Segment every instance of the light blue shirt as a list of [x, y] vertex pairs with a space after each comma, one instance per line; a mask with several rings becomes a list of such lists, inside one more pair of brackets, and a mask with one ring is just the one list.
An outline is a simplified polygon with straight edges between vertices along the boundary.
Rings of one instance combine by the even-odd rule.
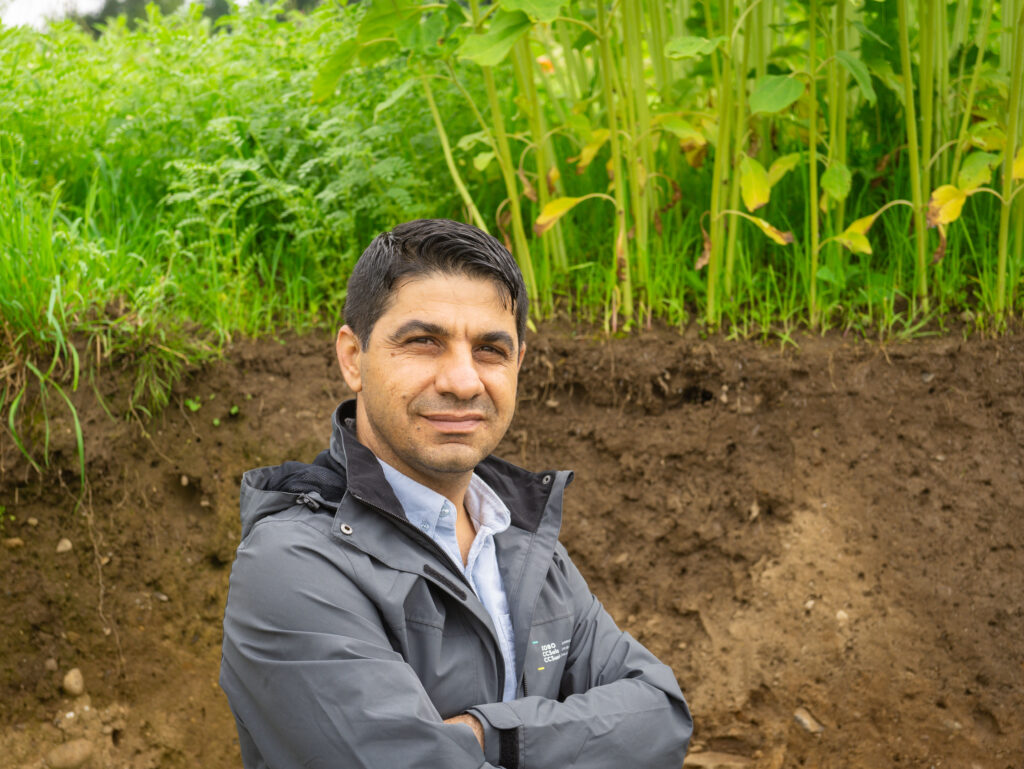
[[447, 498], [408, 477], [378, 458], [386, 478], [402, 506], [408, 520], [427, 534], [448, 556], [457, 569], [466, 576], [472, 588], [488, 612], [497, 633], [505, 670], [503, 701], [515, 700], [516, 689], [514, 637], [507, 599], [497, 561], [494, 536], [506, 530], [510, 524], [510, 514], [506, 506], [493, 490], [477, 475], [472, 476], [464, 503], [476, 532], [464, 567], [456, 535], [456, 508]]

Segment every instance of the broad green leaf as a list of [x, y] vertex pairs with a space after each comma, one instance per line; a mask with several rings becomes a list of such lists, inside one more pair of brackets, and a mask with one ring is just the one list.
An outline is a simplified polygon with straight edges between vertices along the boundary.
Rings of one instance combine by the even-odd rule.
[[410, 78], [401, 84], [396, 88], [380, 103], [376, 107], [374, 111], [374, 119], [377, 120], [382, 113], [388, 109], [402, 98], [419, 83], [416, 79]]
[[590, 139], [586, 145], [582, 148], [577, 164], [577, 173], [582, 173], [589, 165], [593, 160], [597, 153], [609, 137], [609, 129], [599, 129], [592, 132]]
[[483, 142], [489, 144], [487, 136], [483, 131], [477, 131], [465, 135], [460, 138], [456, 145], [459, 150], [464, 152], [470, 150], [478, 143]]
[[323, 101], [333, 94], [342, 75], [349, 69], [359, 48], [359, 43], [354, 39], [348, 39], [341, 42], [336, 50], [320, 69], [314, 81], [312, 89], [312, 101], [317, 102]]
[[469, 35], [458, 50], [460, 55], [473, 61], [481, 66], [494, 67], [505, 58], [519, 38], [526, 34], [532, 25], [528, 16], [521, 11], [506, 12], [499, 10], [485, 33]]
[[791, 153], [775, 159], [768, 170], [768, 179], [770, 186], [774, 187], [787, 173], [795, 168], [799, 163], [801, 159], [801, 153]]
[[677, 116], [671, 116], [664, 119], [652, 121], [671, 133], [683, 142], [694, 142], [702, 144], [706, 143], [707, 139], [699, 130], [686, 120]]
[[832, 198], [837, 201], [843, 201], [849, 194], [852, 180], [850, 171], [844, 164], [837, 162], [833, 162], [824, 173], [821, 180], [822, 189]]
[[438, 53], [439, 41], [444, 35], [446, 27], [446, 16], [442, 13], [431, 13], [424, 16], [412, 15], [398, 23], [395, 28], [395, 35], [401, 47], [423, 54]]
[[487, 151], [474, 155], [473, 162], [474, 168], [479, 172], [484, 171], [493, 160], [495, 156], [494, 152]]
[[891, 63], [883, 59], [871, 59], [867, 64], [869, 71], [893, 93], [902, 104], [904, 104], [904, 88], [901, 79], [897, 76], [892, 67]]
[[374, 0], [358, 25], [357, 40], [363, 45], [378, 40], [394, 36], [397, 25], [417, 13], [418, 9], [412, 6], [404, 0]]
[[1016, 180], [1024, 180], [1024, 145], [1018, 151], [1012, 165], [1011, 179]]
[[817, 279], [834, 285], [837, 285], [841, 283], [840, 279], [830, 267], [826, 265], [821, 265], [818, 270], [817, 275]]
[[752, 114], [765, 113], [776, 113], [792, 105], [804, 93], [804, 84], [791, 76], [767, 75], [757, 80], [749, 102]]
[[838, 236], [836, 236], [835, 240], [852, 252], [856, 253], [869, 255], [873, 253], [870, 242], [864, 234], [855, 232], [850, 232], [849, 228]]
[[963, 205], [967, 198], [967, 193], [953, 185], [943, 185], [936, 189], [929, 198], [927, 217], [928, 226], [933, 227], [939, 226], [944, 232], [944, 226], [955, 221], [959, 218]]
[[871, 82], [871, 76], [866, 66], [863, 61], [848, 51], [840, 51], [835, 55], [839, 62], [844, 65], [856, 81], [862, 93], [869, 104], [874, 105], [876, 101], [877, 97]]
[[682, 36], [670, 40], [665, 46], [664, 54], [671, 59], [699, 58], [708, 55], [726, 42], [727, 38], [723, 35], [710, 39], [698, 36]]
[[537, 235], [541, 235], [550, 228], [566, 213], [581, 201], [582, 197], [562, 197], [551, 200], [544, 208], [534, 223], [534, 230]]
[[589, 29], [585, 29], [580, 33], [572, 43], [571, 49], [579, 51], [597, 40], [596, 35]]
[[876, 33], [870, 29], [860, 21], [854, 21], [853, 25], [860, 33], [862, 37], [867, 37], [873, 39], [886, 48], [892, 49], [892, 45]]
[[1000, 157], [995, 154], [978, 151], [972, 153], [965, 158], [957, 178], [957, 186], [963, 191], [968, 193], [991, 181], [991, 168], [1000, 161]]
[[744, 155], [740, 164], [740, 178], [741, 194], [747, 210], [752, 212], [769, 202], [771, 187], [768, 175], [762, 165], [754, 158]]
[[564, 0], [502, 0], [501, 7], [508, 11], [522, 11], [538, 21], [546, 23], [552, 22], [559, 16]]

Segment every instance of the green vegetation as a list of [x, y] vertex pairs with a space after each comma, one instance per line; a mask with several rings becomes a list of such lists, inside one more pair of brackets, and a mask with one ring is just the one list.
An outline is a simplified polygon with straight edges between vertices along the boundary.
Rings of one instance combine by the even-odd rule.
[[195, 7], [166, 17], [152, 5], [146, 20], [110, 22], [97, 39], [69, 22], [49, 32], [0, 28], [0, 67], [8, 74], [0, 109], [0, 312], [4, 318], [0, 394], [8, 428], [25, 453], [45, 460], [49, 434], [25, 424], [30, 402], [50, 411], [71, 406], [68, 394], [106, 365], [129, 371], [134, 386], [121, 412], [142, 413], [165, 406], [173, 379], [232, 337], [337, 323], [350, 265], [373, 235], [401, 220], [440, 215], [474, 222], [502, 238], [521, 262], [539, 318], [559, 311], [614, 331], [662, 321], [767, 337], [801, 326], [883, 335], [909, 332], [959, 316], [985, 330], [1000, 330], [1024, 308], [1024, 142], [1024, 0], [888, 0], [857, 5], [839, 0], [681, 0], [430, 2], [371, 0], [354, 5], [328, 4], [307, 16], [256, 3], [213, 24]]

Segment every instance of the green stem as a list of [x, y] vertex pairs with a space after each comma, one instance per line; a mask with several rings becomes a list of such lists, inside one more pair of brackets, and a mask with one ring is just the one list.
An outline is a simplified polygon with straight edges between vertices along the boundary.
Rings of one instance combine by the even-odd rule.
[[990, 26], [993, 7], [993, 0], [986, 0], [983, 9], [982, 19], [977, 30], [975, 41], [977, 53], [971, 77], [957, 141], [951, 173], [947, 180], [954, 184], [960, 169], [964, 150], [967, 145], [967, 137], [973, 111], [973, 106], [983, 62], [985, 41]]
[[914, 101], [914, 89], [910, 55], [907, 13], [909, 0], [897, 0], [900, 50], [908, 147], [908, 155], [910, 166], [916, 249], [916, 295], [923, 307], [927, 309], [927, 252], [925, 212], [921, 181], [920, 154], [918, 142], [916, 113]]
[[1003, 201], [1001, 205], [998, 244], [997, 284], [995, 302], [995, 314], [1001, 322], [1007, 309], [1007, 273], [1010, 215], [1013, 204], [1011, 197], [1013, 190], [1012, 167], [1017, 150], [1021, 144], [1019, 140], [1020, 120], [1024, 74], [1024, 2], [1017, 3], [1008, 3], [1003, 6], [1013, 8], [1017, 18], [1010, 17], [1012, 34], [1011, 41], [1014, 47], [1010, 84], [1008, 125], [1006, 135], [1002, 174], [1002, 193]]
[[818, 189], [817, 126], [818, 116], [816, 64], [817, 29], [817, 0], [810, 0], [809, 6], [808, 33], [809, 58], [808, 62], [809, 76], [809, 104], [808, 115], [809, 137], [809, 159], [808, 166], [810, 233], [809, 312], [811, 328], [818, 326], [817, 287], [817, 277], [819, 258], [819, 224]]
[[627, 204], [624, 177], [622, 171], [622, 155], [620, 143], [614, 84], [615, 80], [614, 65], [610, 42], [610, 32], [604, 0], [596, 0], [600, 65], [602, 84], [602, 95], [605, 105], [609, 134], [611, 157], [612, 180], [616, 205], [615, 274], [621, 300], [626, 328], [633, 322], [633, 296], [631, 270], [626, 233], [626, 218]]
[[433, 95], [428, 76], [421, 70], [420, 78], [426, 99], [438, 134], [446, 164], [455, 186], [466, 207], [469, 212], [475, 226], [486, 232], [487, 228], [482, 217], [462, 179], [454, 160], [446, 130], [444, 126]]

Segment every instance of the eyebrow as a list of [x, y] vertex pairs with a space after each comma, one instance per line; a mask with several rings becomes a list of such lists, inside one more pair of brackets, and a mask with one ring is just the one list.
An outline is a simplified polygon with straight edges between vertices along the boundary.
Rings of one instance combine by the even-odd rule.
[[[397, 342], [413, 334], [421, 333], [444, 339], [449, 339], [452, 335], [450, 330], [438, 324], [414, 319], [402, 324], [390, 337], [391, 341]], [[515, 343], [510, 334], [504, 331], [494, 330], [480, 335], [476, 341], [487, 344], [503, 344], [510, 350], [515, 350]]]

